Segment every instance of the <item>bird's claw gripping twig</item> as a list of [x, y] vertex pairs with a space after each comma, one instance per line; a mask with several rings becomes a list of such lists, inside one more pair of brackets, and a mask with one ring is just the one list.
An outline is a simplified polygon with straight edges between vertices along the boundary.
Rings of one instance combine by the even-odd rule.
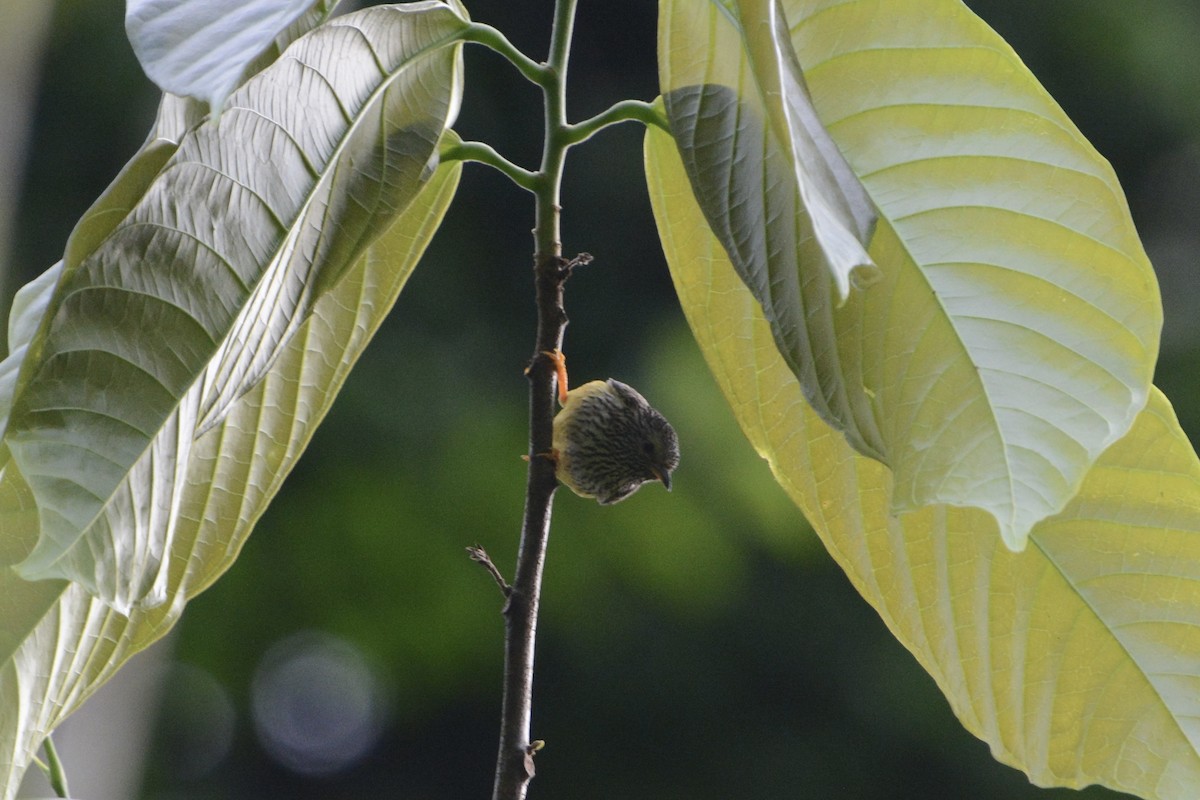
[[[559, 452], [553, 448], [547, 452], [536, 453], [537, 457], [545, 458], [553, 463], [557, 464], [559, 456]], [[532, 459], [528, 454], [521, 454], [521, 459], [528, 462]]]
[[[568, 384], [565, 355], [561, 351], [562, 350], [544, 350], [539, 353], [549, 358], [554, 366], [558, 389], [558, 397], [560, 405], [565, 405], [567, 400]], [[524, 374], [528, 376], [533, 367], [534, 361], [524, 368]]]
[[558, 397], [560, 405], [565, 405], [567, 401], [568, 387], [568, 379], [565, 355], [558, 349], [550, 351], [542, 351], [542, 354], [550, 358], [555, 368], [558, 390]]

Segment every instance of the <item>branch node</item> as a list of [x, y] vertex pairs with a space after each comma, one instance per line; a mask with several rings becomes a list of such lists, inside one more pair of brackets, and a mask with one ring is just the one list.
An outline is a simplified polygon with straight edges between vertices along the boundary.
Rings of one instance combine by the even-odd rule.
[[482, 546], [477, 545], [473, 545], [465, 548], [470, 559], [482, 565], [490, 574], [501, 590], [506, 600], [511, 596], [512, 590], [511, 586], [505, 581], [502, 575]]

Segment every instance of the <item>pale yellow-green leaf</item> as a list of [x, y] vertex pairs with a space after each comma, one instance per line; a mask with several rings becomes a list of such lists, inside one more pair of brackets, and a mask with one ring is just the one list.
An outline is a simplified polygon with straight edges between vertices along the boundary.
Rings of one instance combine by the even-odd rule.
[[168, 632], [186, 603], [231, 566], [252, 527], [309, 441], [357, 358], [386, 315], [444, 215], [457, 186], [461, 163], [440, 167], [402, 215], [347, 272], [339, 284], [322, 297], [263, 379], [235, 402], [221, 424], [205, 433], [193, 446], [177, 508], [178, 523], [167, 554], [169, 602], [152, 608], [135, 607], [127, 617], [117, 613], [75, 583], [58, 580], [26, 582], [11, 569], [33, 546], [37, 528], [32, 494], [11, 463], [0, 481], [0, 777], [0, 799], [11, 800], [40, 741], [131, 656]]
[[965, 727], [988, 743], [997, 759], [1025, 771], [1036, 784], [1077, 787], [1096, 782], [1149, 798], [1184, 800], [1200, 796], [1200, 471], [1200, 465], [1164, 397], [1155, 392], [1127, 435], [1103, 453], [1064, 512], [1037, 525], [1024, 552], [1011, 552], [995, 534], [994, 520], [982, 510], [939, 505], [896, 516], [891, 472], [881, 464], [858, 454], [806, 404], [796, 379], [779, 354], [760, 308], [736, 274], [693, 199], [674, 145], [665, 134], [651, 128], [647, 140], [647, 172], [651, 196], [677, 292], [699, 345], [744, 431], [858, 589], [937, 682]]
[[683, 157], [694, 192], [712, 228], [730, 254], [736, 269], [765, 309], [782, 354], [800, 380], [813, 407], [861, 451], [881, 458], [883, 447], [862, 387], [846, 380], [837, 348], [832, 308], [846, 301], [852, 285], [865, 286], [878, 276], [865, 248], [874, 225], [874, 212], [864, 190], [818, 120], [788, 37], [787, 25], [775, 0], [661, 0], [659, 12], [659, 70], [665, 114]]
[[[1162, 311], [1155, 282], [1114, 173], [1021, 63], [1015, 52], [958, 0], [782, 0], [792, 40], [817, 112], [879, 211], [879, 224], [869, 252], [884, 277], [840, 306], [804, 304], [805, 316], [829, 326], [828, 346], [815, 353], [812, 369], [835, 371], [829, 382], [843, 389], [854, 425], [837, 416], [837, 428], [867, 437], [894, 475], [893, 511], [906, 511], [941, 503], [990, 511], [1007, 546], [1021, 550], [1033, 525], [1064, 508], [1097, 456], [1125, 433], [1147, 398], [1157, 353]], [[694, 60], [717, 64], [730, 56], [700, 48]], [[771, 186], [771, 167], [737, 162], [735, 168], [764, 170], [762, 185]], [[706, 0], [671, 0], [695, 5], [699, 16], [712, 6]], [[765, 316], [775, 325], [781, 310], [768, 303]]]
[[222, 421], [232, 404], [262, 377], [310, 313], [315, 301], [342, 280], [348, 268], [429, 177], [439, 138], [456, 108], [460, 91], [459, 49], [468, 21], [450, 6], [429, 1], [369, 8], [328, 22], [295, 41], [280, 57], [237, 90], [218, 119], [188, 128], [189, 107], [159, 119], [164, 146], [152, 141], [75, 232], [65, 270], [19, 375], [4, 441], [38, 502], [41, 532], [37, 544], [18, 570], [28, 579], [61, 577], [77, 581], [121, 611], [167, 599], [167, 554], [179, 520], [176, 513], [194, 440]]

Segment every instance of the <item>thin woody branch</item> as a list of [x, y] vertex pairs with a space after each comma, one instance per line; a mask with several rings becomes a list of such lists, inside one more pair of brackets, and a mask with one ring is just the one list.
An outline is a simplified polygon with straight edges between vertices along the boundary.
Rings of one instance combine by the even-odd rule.
[[560, 351], [568, 319], [563, 305], [563, 286], [571, 271], [561, 254], [559, 194], [564, 163], [569, 143], [567, 134], [565, 80], [577, 0], [557, 0], [548, 61], [542, 85], [545, 104], [545, 126], [543, 155], [535, 197], [534, 260], [535, 300], [538, 320], [532, 359], [528, 375], [530, 388], [529, 413], [530, 436], [526, 499], [516, 571], [505, 607], [505, 661], [500, 738], [492, 800], [524, 800], [533, 772], [533, 757], [542, 744], [530, 740], [535, 641], [543, 570], [550, 527], [552, 500], [558, 484], [551, 460], [532, 456], [552, 450], [554, 407], [554, 367], [543, 352]]

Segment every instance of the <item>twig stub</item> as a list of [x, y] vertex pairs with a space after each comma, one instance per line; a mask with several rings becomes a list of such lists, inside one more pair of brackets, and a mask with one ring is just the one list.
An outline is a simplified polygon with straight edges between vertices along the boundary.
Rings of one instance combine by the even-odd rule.
[[560, 279], [564, 281], [572, 275], [572, 270], [576, 267], [585, 266], [591, 263], [594, 259], [592, 255], [583, 251], [570, 260], [560, 259], [559, 270]]
[[473, 545], [465, 548], [470, 559], [480, 564], [487, 570], [501, 590], [506, 599], [511, 595], [512, 590], [511, 586], [507, 583], [498, 569], [494, 564], [485, 550], [480, 545]]

